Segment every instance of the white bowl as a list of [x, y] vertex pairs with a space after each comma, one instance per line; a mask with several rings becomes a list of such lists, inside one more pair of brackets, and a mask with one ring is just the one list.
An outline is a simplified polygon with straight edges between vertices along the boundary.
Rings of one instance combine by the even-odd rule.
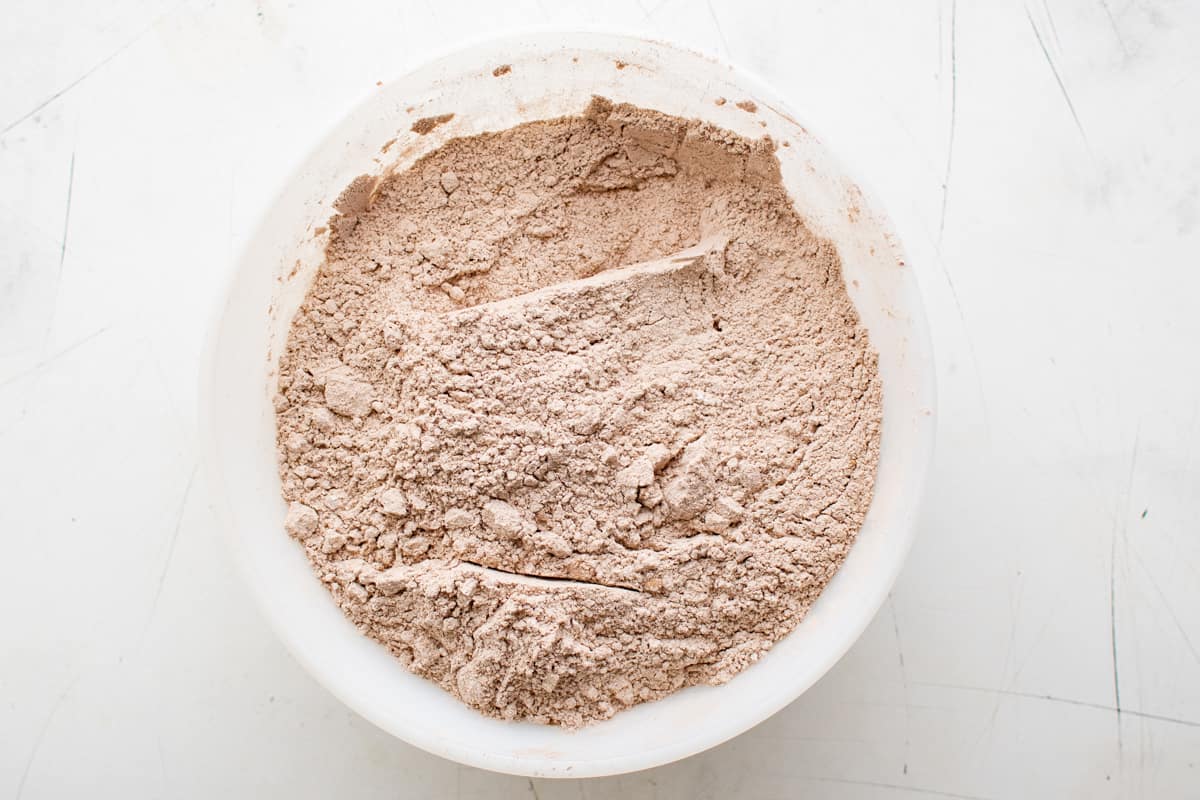
[[[354, 710], [397, 737], [438, 755], [487, 769], [532, 776], [585, 777], [627, 772], [659, 765], [700, 752], [747, 730], [798, 697], [845, 653], [883, 603], [909, 549], [934, 437], [934, 367], [919, 290], [887, 222], [820, 142], [788, 114], [778, 99], [754, 78], [690, 51], [634, 38], [590, 33], [528, 35], [483, 44], [441, 59], [382, 87], [323, 140], [293, 173], [243, 251], [211, 336], [201, 396], [206, 463], [216, 511], [261, 608], [289, 649], [315, 677]], [[873, 503], [850, 554], [800, 626], [754, 665], [721, 687], [693, 687], [578, 731], [487, 718], [403, 667], [383, 647], [360, 634], [342, 614], [309, 566], [299, 546], [285, 535], [274, 447], [273, 390], [276, 362], [292, 316], [321, 261], [325, 236], [313, 234], [333, 214], [332, 201], [355, 176], [406, 165], [452, 137], [505, 128], [521, 122], [582, 112], [592, 94], [711, 122], [753, 138], [769, 133], [778, 143], [783, 177], [801, 215], [820, 234], [836, 242], [848, 289], [878, 353], [884, 389], [883, 439]], [[456, 116], [424, 137], [409, 131], [413, 120], [447, 112]], [[747, 99], [758, 106], [755, 113], [735, 105]]]

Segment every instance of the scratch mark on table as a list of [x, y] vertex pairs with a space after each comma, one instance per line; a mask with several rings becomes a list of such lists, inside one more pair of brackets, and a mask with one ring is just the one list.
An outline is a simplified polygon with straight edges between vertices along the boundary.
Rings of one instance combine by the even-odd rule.
[[154, 596], [152, 600], [149, 613], [139, 640], [139, 648], [144, 640], [155, 614], [165, 584], [165, 580], [171, 564], [181, 529], [184, 512], [198, 471], [198, 463], [194, 463], [191, 470], [175, 516], [175, 522], [173, 530], [168, 546], [167, 554], [159, 575]]
[[61, 283], [63, 269], [65, 261], [65, 254], [67, 247], [70, 217], [73, 193], [73, 183], [76, 159], [76, 153], [73, 149], [69, 167], [68, 183], [63, 226], [60, 247], [60, 257], [58, 265], [58, 282]]
[[923, 169], [935, 177], [943, 174], [943, 170], [933, 161], [927, 152], [924, 145], [912, 131], [898, 112], [895, 105], [890, 102], [883, 94], [876, 94], [877, 102], [888, 111], [889, 116], [898, 129], [908, 137], [913, 146], [910, 154], [920, 157]]
[[1200, 653], [1194, 645], [1182, 623], [1161, 588], [1157, 580], [1139, 553], [1133, 551], [1134, 557], [1145, 572], [1158, 596], [1196, 663], [1200, 665]]
[[1025, 12], [1041, 51], [1059, 88], [1071, 116], [1086, 146], [1090, 149], [1090, 145], [1086, 131], [1077, 113], [1069, 92], [1053, 59], [1046, 46], [1040, 31], [1037, 26], [1027, 5], [1025, 5]]
[[22, 796], [31, 768], [42, 745], [45, 737], [62, 704], [78, 683], [79, 676], [75, 676], [59, 695], [46, 717], [35, 739], [29, 756], [26, 761], [19, 781], [15, 798], [19, 800]]
[[990, 418], [974, 343], [966, 324], [965, 315], [954, 281], [942, 255], [942, 249], [952, 168], [956, 125], [957, 72], [956, 67], [956, 1], [951, 3], [950, 24], [951, 98], [946, 162], [942, 184], [942, 200], [938, 230], [935, 243], [939, 264], [946, 280], [956, 310], [962, 325], [976, 376], [986, 425], [990, 435]]
[[950, 20], [950, 74], [951, 80], [949, 125], [946, 164], [943, 177], [942, 188], [942, 199], [937, 240], [939, 253], [941, 248], [944, 232], [953, 157], [956, 123], [957, 76], [956, 67], [956, 0], [951, 3]]
[[[926, 687], [991, 694], [998, 694], [1014, 697], [1075, 706], [1114, 713], [1118, 710], [1113, 706], [1046, 694], [946, 683], [914, 681], [913, 685]], [[1150, 720], [1200, 729], [1200, 721], [1167, 716], [1126, 708], [1122, 708], [1120, 713], [1124, 716]]]
[[801, 780], [829, 783], [884, 788], [929, 796], [949, 798], [956, 800], [988, 800], [988, 798], [974, 795], [967, 795], [927, 788], [873, 781], [821, 776], [796, 776]]
[[1123, 749], [1123, 745], [1120, 725], [1121, 707], [1118, 661], [1118, 644], [1115, 617], [1116, 594], [1115, 589], [1116, 537], [1115, 529], [1110, 541], [1110, 632], [1112, 673], [1115, 707], [1117, 718], [1117, 739], [1119, 752]]
[[1122, 712], [1122, 705], [1120, 691], [1118, 641], [1115, 615], [1116, 605], [1115, 577], [1116, 569], [1116, 544], [1119, 530], [1121, 536], [1124, 540], [1127, 528], [1125, 520], [1128, 510], [1140, 443], [1140, 423], [1135, 434], [1124, 498], [1124, 509], [1115, 520], [1110, 542], [1110, 635], [1114, 700], [1117, 719], [1117, 740], [1119, 753], [1123, 748], [1123, 743], [1120, 719]]
[[1042, 0], [1043, 9], [1046, 16], [1050, 33], [1054, 41], [1056, 47], [1061, 51], [1061, 44], [1054, 19], [1049, 6], [1048, 0]]
[[720, 22], [716, 14], [711, 0], [706, 0], [706, 6], [715, 28], [726, 58], [730, 57], [730, 50]]
[[32, 117], [81, 83], [108, 64], [131, 47], [152, 30], [164, 19], [175, 11], [182, 3], [176, 5], [156, 18], [130, 39], [84, 72], [84, 73], [39, 103], [29, 111], [0, 129], [0, 136], [5, 135], [14, 128]]
[[898, 618], [895, 607], [894, 597], [889, 593], [888, 604], [891, 616], [894, 635], [896, 643], [900, 676], [905, 700], [905, 735], [902, 773], [907, 775], [908, 767], [908, 760], [911, 743], [911, 696], [904, 655], [903, 646], [898, 624]]
[[[1137, 773], [1139, 785], [1143, 785], [1146, 777], [1146, 769], [1147, 751], [1150, 750], [1152, 760], [1152, 742], [1148, 747], [1149, 733], [1146, 725], [1138, 725], [1138, 769]], [[1142, 700], [1141, 688], [1139, 686], [1138, 695], [1140, 700]], [[1148, 796], [1146, 792], [1142, 791], [1139, 796]]]
[[76, 157], [76, 153], [73, 148], [69, 165], [68, 182], [62, 231], [60, 239], [60, 255], [51, 304], [51, 310], [43, 337], [41, 348], [43, 352], [53, 330], [58, 311], [58, 304], [61, 291], [63, 271], [67, 246], [73, 194], [73, 187]]
[[180, 407], [176, 400], [162, 362], [155, 352], [153, 344], [149, 346], [151, 352], [150, 357], [154, 367], [155, 374], [161, 385], [172, 417], [180, 430], [186, 433], [188, 426], [188, 421], [180, 412]]
[[902, 680], [906, 688], [908, 683], [905, 668], [905, 661], [902, 643], [898, 625], [898, 621], [895, 609], [894, 599], [889, 595], [889, 605], [898, 654], [898, 659]]
[[643, 19], [645, 22], [653, 24], [653, 17], [657, 10], [657, 8], [653, 10], [648, 9], [642, 0], [636, 0], [636, 4], [643, 15]]
[[81, 347], [110, 329], [110, 325], [106, 325], [54, 354], [35, 363], [32, 367], [12, 375], [0, 382], [0, 389], [36, 373]]
[[1045, 634], [1052, 624], [1060, 595], [1056, 594], [1048, 610], [1043, 612], [1043, 621], [1034, 637], [1032, 642], [1023, 660], [1018, 663], [1013, 674], [1013, 682], [1018, 679], [1038, 649]]
[[1108, 0], [1099, 0], [1100, 5], [1105, 13], [1107, 17], [1114, 34], [1123, 53], [1127, 57], [1131, 54], [1127, 47], [1116, 20], [1107, 1]]
[[921, 223], [922, 230], [936, 253], [938, 265], [946, 281], [963, 330], [964, 338], [967, 344], [980, 395], [980, 402], [989, 439], [991, 438], [990, 417], [986, 394], [984, 392], [981, 373], [972, 336], [966, 322], [964, 311], [952, 276], [943, 256], [940, 243], [934, 235], [924, 215], [914, 202], [914, 213]]
[[[1021, 589], [1023, 583], [1018, 573], [1015, 601], [1010, 601], [1010, 632], [1001, 674], [1001, 683], [1008, 683], [1008, 675], [1012, 662], [1015, 644], [1017, 622], [1019, 618], [1022, 594]], [[986, 730], [977, 742], [976, 747], [988, 735], [994, 731], [1001, 704], [1001, 697], [998, 693], [992, 710]]]
[[540, 800], [540, 797], [532, 778], [527, 778], [527, 782], [529, 790], [535, 800]]
[[927, 236], [934, 245], [938, 263], [945, 278], [962, 327], [978, 388], [985, 426], [990, 441], [991, 436], [990, 419], [990, 413], [982, 380], [982, 376], [973, 339], [966, 321], [964, 311], [953, 279], [941, 251], [940, 242], [935, 242], [927, 227], [923, 225]]

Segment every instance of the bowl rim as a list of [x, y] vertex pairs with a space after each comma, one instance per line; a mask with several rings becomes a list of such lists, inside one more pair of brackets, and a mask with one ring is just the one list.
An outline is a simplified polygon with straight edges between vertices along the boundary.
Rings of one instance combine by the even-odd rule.
[[864, 207], [872, 209], [895, 254], [905, 265], [912, 296], [910, 312], [912, 353], [926, 367], [920, 371], [919, 394], [925, 417], [916, 424], [920, 451], [908, 459], [914, 498], [907, 523], [890, 526], [889, 535], [903, 540], [895, 558], [881, 573], [885, 578], [865, 587], [871, 596], [865, 611], [852, 621], [821, 660], [825, 663], [810, 678], [789, 685], [730, 724], [698, 730], [694, 735], [628, 755], [567, 762], [530, 755], [519, 757], [474, 749], [413, 729], [399, 730], [391, 718], [383, 718], [358, 702], [311, 661], [299, 641], [277, 617], [252, 576], [238, 536], [220, 468], [216, 437], [204, 435], [215, 428], [217, 399], [213, 390], [219, 370], [217, 355], [221, 326], [230, 304], [241, 268], [274, 206], [288, 194], [304, 163], [316, 153], [332, 132], [368, 102], [366, 95], [356, 97], [328, 128], [313, 135], [303, 157], [280, 178], [273, 193], [264, 192], [245, 237], [218, 284], [207, 320], [208, 326], [200, 361], [198, 416], [202, 469], [209, 491], [209, 505], [229, 547], [238, 572], [273, 632], [309, 675], [347, 707], [386, 732], [425, 751], [472, 767], [521, 776], [565, 778], [596, 777], [619, 774], [660, 766], [706, 751], [751, 729], [796, 700], [841, 659], [876, 616], [891, 591], [915, 540], [917, 517], [926, 489], [936, 443], [937, 398], [935, 359], [924, 297], [916, 274], [878, 192], [827, 143], [818, 126], [800, 122], [789, 103], [758, 73], [668, 37], [651, 37], [603, 26], [578, 26], [565, 29], [547, 24], [509, 28], [493, 35], [465, 37], [398, 71], [391, 80], [403, 79], [434, 64], [483, 48], [509, 44], [515, 47], [543, 46], [552, 35], [555, 46], [597, 50], [597, 38], [605, 38], [617, 45], [659, 48], [702, 59], [727, 72], [729, 80], [811, 135], [824, 148], [829, 162], [860, 191]]

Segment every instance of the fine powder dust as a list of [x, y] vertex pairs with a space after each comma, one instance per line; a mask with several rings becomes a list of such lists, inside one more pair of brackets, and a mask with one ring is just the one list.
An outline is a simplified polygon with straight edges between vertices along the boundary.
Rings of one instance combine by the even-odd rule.
[[689, 685], [725, 683], [796, 627], [847, 554], [870, 503], [880, 441], [881, 391], [875, 356], [844, 287], [836, 250], [805, 227], [783, 189], [771, 140], [751, 141], [712, 126], [596, 98], [583, 114], [450, 141], [400, 174], [358, 181], [341, 196], [324, 264], [291, 326], [276, 401], [283, 496], [290, 503], [286, 524], [347, 616], [406, 665], [485, 714], [578, 727]]

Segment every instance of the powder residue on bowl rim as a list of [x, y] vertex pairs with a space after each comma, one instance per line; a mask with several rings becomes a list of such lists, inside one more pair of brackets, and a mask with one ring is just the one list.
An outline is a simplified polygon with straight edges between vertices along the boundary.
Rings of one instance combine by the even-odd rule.
[[295, 318], [281, 365], [277, 409], [280, 474], [289, 509], [286, 524], [347, 616], [409, 667], [489, 716], [579, 726], [694, 684], [720, 684], [750, 665], [798, 624], [842, 562], [869, 507], [880, 442], [881, 392], [877, 361], [843, 284], [837, 251], [799, 219], [782, 185], [771, 139], [749, 140], [711, 125], [597, 99], [583, 114], [450, 141], [400, 173], [348, 187], [332, 222], [326, 261]]
[[417, 120], [411, 125], [411, 130], [420, 135], [425, 135], [429, 133], [439, 126], [452, 120], [456, 114], [453, 113], [445, 113], [440, 115], [424, 117]]

